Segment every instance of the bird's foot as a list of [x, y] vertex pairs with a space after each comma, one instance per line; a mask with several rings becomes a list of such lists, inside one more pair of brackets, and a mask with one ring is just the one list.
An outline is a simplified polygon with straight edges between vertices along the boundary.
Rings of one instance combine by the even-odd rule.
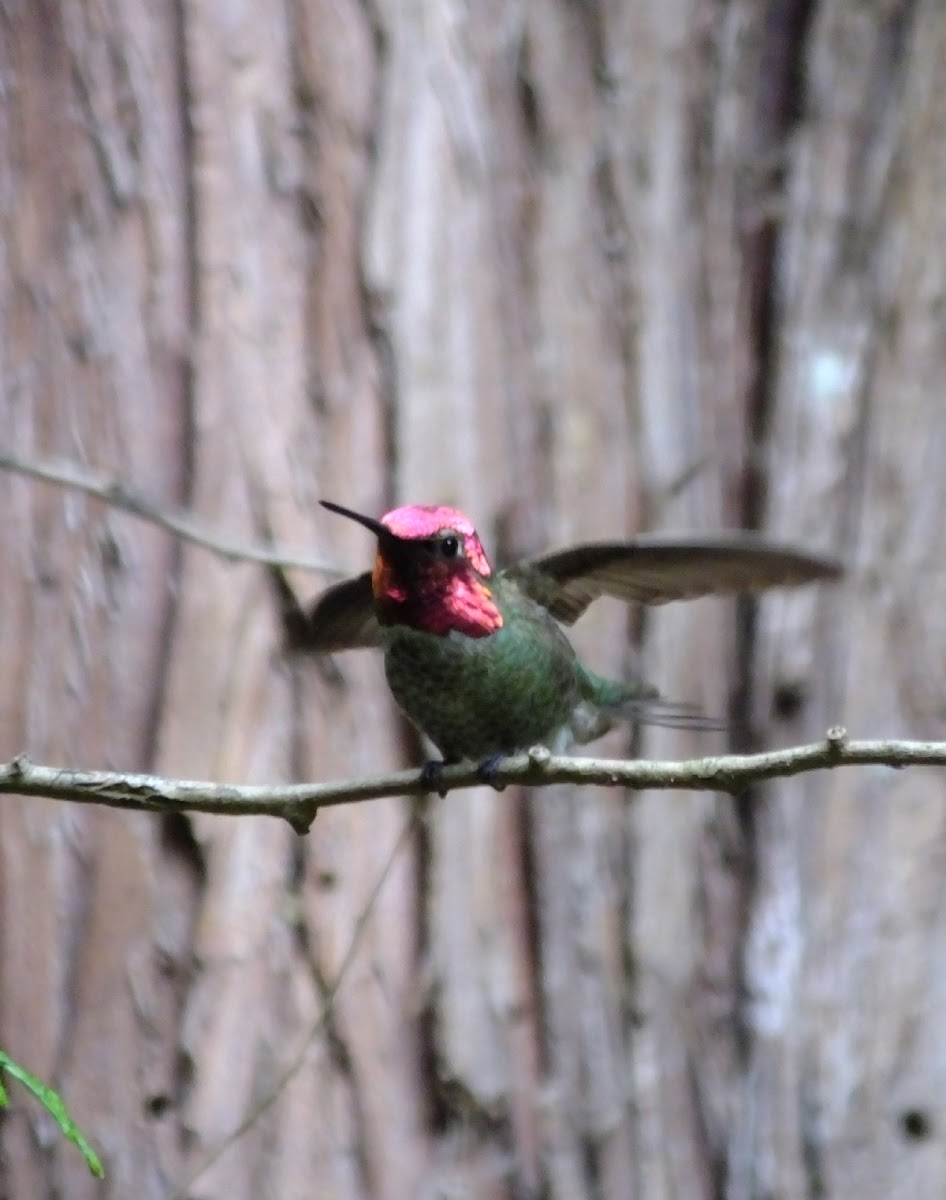
[[498, 774], [500, 766], [507, 756], [506, 752], [499, 752], [488, 757], [477, 766], [476, 773], [481, 780], [499, 792], [504, 790], [505, 784], [498, 781]]
[[[448, 789], [442, 779], [444, 768], [449, 765], [453, 765], [450, 760], [430, 760], [421, 768], [420, 781], [425, 790], [436, 792], [442, 798], [446, 797]], [[476, 768], [476, 773], [480, 780], [500, 792], [504, 790], [505, 784], [498, 781], [499, 767], [508, 756], [506, 752], [499, 752], [484, 759]]]
[[444, 767], [447, 765], [445, 761], [431, 760], [425, 763], [420, 773], [420, 780], [423, 787], [428, 791], [434, 791], [443, 799], [447, 794], [447, 789], [443, 782], [442, 778]]

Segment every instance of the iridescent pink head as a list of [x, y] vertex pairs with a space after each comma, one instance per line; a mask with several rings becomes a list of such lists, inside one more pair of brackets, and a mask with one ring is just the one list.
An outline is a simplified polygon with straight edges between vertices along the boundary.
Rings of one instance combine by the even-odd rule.
[[426, 541], [455, 534], [461, 541], [465, 557], [477, 572], [484, 577], [490, 577], [492, 570], [474, 526], [467, 516], [458, 510], [445, 506], [403, 506], [389, 512], [381, 518], [381, 524], [397, 537], [408, 541]]
[[462, 512], [445, 506], [405, 506], [392, 510], [378, 521], [329, 502], [321, 501], [324, 506], [362, 524], [378, 536], [378, 551], [372, 575], [372, 587], [378, 619], [385, 625], [402, 625], [443, 636], [453, 632], [476, 638], [487, 636], [502, 627], [504, 621], [485, 582], [493, 573], [474, 526]]

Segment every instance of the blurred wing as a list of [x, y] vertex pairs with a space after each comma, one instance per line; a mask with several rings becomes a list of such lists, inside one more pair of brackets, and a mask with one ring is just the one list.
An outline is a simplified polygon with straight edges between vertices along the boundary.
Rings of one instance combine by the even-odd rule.
[[302, 607], [281, 570], [273, 569], [270, 573], [276, 592], [289, 649], [317, 653], [330, 653], [348, 649], [380, 646], [380, 630], [375, 616], [370, 572], [341, 582], [325, 590], [307, 611]]
[[580, 545], [516, 564], [505, 573], [561, 622], [572, 625], [594, 599], [606, 594], [627, 602], [653, 605], [713, 594], [751, 592], [776, 587], [794, 586], [839, 577], [844, 570], [838, 561], [770, 541], [748, 530], [713, 536], [685, 538], [659, 535], [642, 536], [630, 542]]

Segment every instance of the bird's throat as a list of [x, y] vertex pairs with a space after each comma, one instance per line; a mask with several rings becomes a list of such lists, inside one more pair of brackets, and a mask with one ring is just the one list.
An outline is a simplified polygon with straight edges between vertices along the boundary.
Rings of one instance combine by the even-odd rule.
[[379, 554], [372, 577], [372, 581], [378, 618], [381, 624], [405, 626], [440, 636], [455, 632], [474, 638], [486, 637], [503, 627], [503, 618], [490, 589], [472, 570], [438, 572], [410, 580], [409, 586], [402, 582], [391, 565]]

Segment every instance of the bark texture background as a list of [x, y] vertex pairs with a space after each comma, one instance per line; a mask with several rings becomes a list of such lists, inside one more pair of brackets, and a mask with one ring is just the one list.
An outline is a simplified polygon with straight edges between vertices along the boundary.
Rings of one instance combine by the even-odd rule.
[[[638, 655], [665, 693], [731, 716], [736, 746], [789, 744], [843, 721], [855, 735], [942, 736], [946, 714], [946, 404], [946, 85], [946, 9], [936, 0], [590, 0], [586, 1], [337, 0], [14, 3], [0, 13], [0, 441], [19, 453], [85, 462], [248, 542], [271, 535], [358, 571], [374, 552], [364, 532], [317, 509], [320, 495], [375, 513], [398, 501], [437, 501], [466, 509], [499, 558], [648, 527], [699, 530], [746, 523], [844, 555], [854, 568], [844, 588], [769, 598], [755, 609], [706, 602], [641, 616], [603, 603], [575, 631], [580, 648], [598, 668], [630, 669]], [[5, 1197], [371, 1198], [911, 1198], [946, 1189], [946, 783], [939, 772], [876, 770], [793, 778], [739, 798], [548, 789], [532, 795], [479, 791], [429, 803], [401, 843], [370, 916], [363, 915], [412, 812], [402, 799], [327, 811], [304, 841], [276, 822], [158, 819], [6, 798], [0, 830], [0, 1045], [64, 1094], [107, 1162], [102, 1186], [20, 1091], [0, 1124], [0, 1186]], [[262, 570], [224, 564], [93, 500], [0, 474], [0, 756], [249, 782], [354, 775], [413, 755], [371, 654], [289, 667]], [[718, 747], [703, 735], [647, 730], [645, 752], [666, 757]], [[302, 1052], [303, 1067], [223, 1154], [192, 1178]]]

